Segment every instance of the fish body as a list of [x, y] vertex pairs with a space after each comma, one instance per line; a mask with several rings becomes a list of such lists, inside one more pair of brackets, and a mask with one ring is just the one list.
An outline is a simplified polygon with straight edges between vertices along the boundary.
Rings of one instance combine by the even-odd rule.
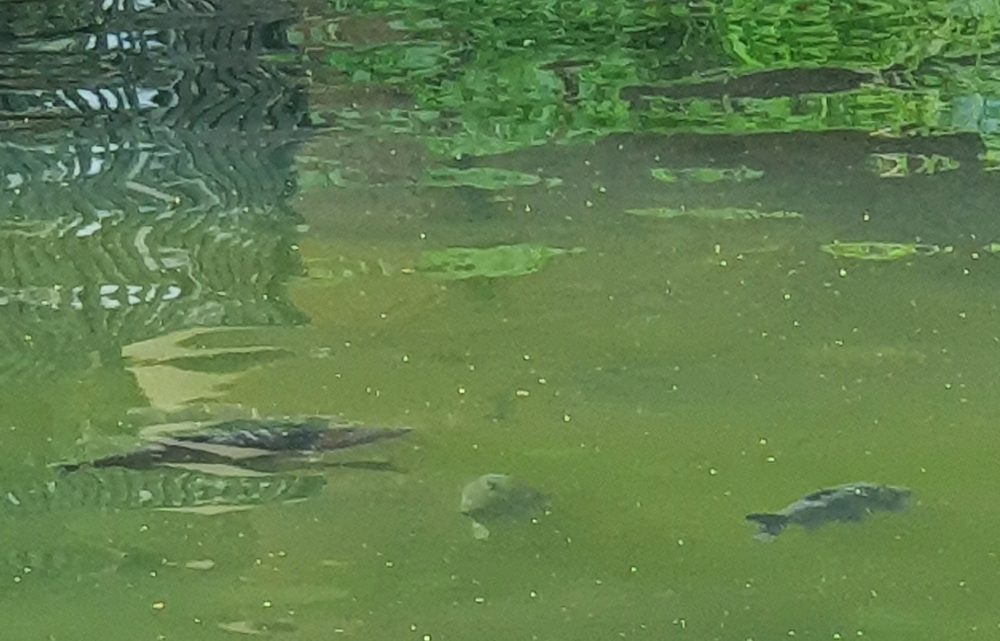
[[302, 420], [237, 420], [221, 423], [203, 432], [175, 437], [179, 442], [202, 443], [265, 450], [271, 452], [312, 452], [329, 451], [362, 445], [385, 439], [398, 437], [410, 432], [409, 428], [391, 428], [341, 425], [332, 425], [323, 417], [309, 417]]
[[907, 488], [863, 482], [856, 482], [817, 491], [798, 500], [777, 513], [752, 513], [747, 515], [746, 519], [757, 524], [760, 530], [756, 537], [762, 540], [771, 540], [793, 523], [810, 530], [831, 522], [856, 522], [873, 513], [881, 511], [896, 512], [905, 508], [912, 491]]
[[262, 419], [242, 418], [201, 425], [197, 431], [158, 434], [150, 444], [121, 454], [116, 454], [81, 463], [63, 463], [58, 466], [62, 472], [72, 472], [85, 468], [122, 468], [145, 470], [166, 465], [189, 464], [230, 464], [252, 469], [271, 470], [274, 459], [299, 457], [348, 448], [406, 435], [410, 428], [356, 426], [337, 424], [331, 417], [313, 416], [299, 419]]
[[490, 533], [489, 527], [494, 523], [506, 520], [510, 521], [531, 520], [546, 513], [550, 505], [550, 498], [537, 490], [519, 482], [508, 474], [490, 473], [481, 476], [467, 484], [463, 489], [459, 511], [473, 519], [473, 534], [476, 539], [486, 539]]

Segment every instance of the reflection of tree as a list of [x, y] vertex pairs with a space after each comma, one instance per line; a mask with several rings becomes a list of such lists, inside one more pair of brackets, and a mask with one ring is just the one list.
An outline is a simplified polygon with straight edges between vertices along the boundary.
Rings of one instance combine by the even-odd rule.
[[[977, 132], [991, 150], [1000, 147], [988, 129], [995, 116], [999, 14], [993, 3], [936, 1], [914, 4], [905, 0], [869, 2], [739, 0], [731, 2], [650, 3], [639, 0], [587, 4], [587, 12], [571, 4], [485, 2], [473, 4], [411, 0], [403, 13], [385, 15], [382, 2], [356, 2], [354, 12], [342, 19], [344, 26], [379, 14], [398, 36], [351, 52], [339, 49], [330, 60], [354, 83], [378, 84], [414, 94], [421, 108], [407, 115], [394, 108], [368, 120], [395, 132], [405, 128], [425, 138], [433, 149], [451, 154], [486, 154], [561, 140], [637, 131], [740, 133], [852, 129], [887, 134]], [[357, 116], [345, 109], [330, 116], [345, 125], [356, 124]], [[975, 77], [976, 90], [961, 87], [953, 79]], [[987, 167], [1000, 166], [996, 151], [986, 153]], [[767, 80], [742, 82], [760, 75]], [[431, 109], [441, 117], [429, 119]]]
[[906, 0], [894, 0], [843, 2], [836, 0], [813, 0], [798, 2], [772, 2], [768, 0], [736, 0], [719, 4], [719, 29], [726, 52], [738, 65], [753, 68], [833, 68], [871, 70], [898, 67], [912, 69], [934, 56], [952, 57], [985, 53], [997, 47], [996, 35], [1000, 27], [1000, 14], [987, 11], [986, 3], [931, 0], [915, 4]]
[[[292, 162], [306, 113], [303, 72], [296, 62], [286, 62], [286, 28], [296, 14], [287, 2], [129, 0], [125, 3], [27, 1], [0, 5], [0, 377], [4, 408], [34, 422], [78, 424], [140, 400], [132, 378], [109, 374], [124, 371], [120, 352], [125, 345], [196, 327], [286, 325], [302, 322], [304, 316], [283, 300], [284, 282], [301, 270], [293, 246], [296, 217], [283, 203], [293, 185]], [[42, 397], [65, 386], [99, 389], [99, 396], [61, 397], [55, 407]], [[18, 391], [22, 385], [45, 383], [28, 396]]]

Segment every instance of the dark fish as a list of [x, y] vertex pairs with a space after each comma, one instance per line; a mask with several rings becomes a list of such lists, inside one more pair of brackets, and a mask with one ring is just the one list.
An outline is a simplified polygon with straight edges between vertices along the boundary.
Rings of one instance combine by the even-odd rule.
[[[66, 463], [58, 466], [62, 472], [72, 472], [85, 467], [99, 468], [118, 467], [133, 469], [151, 469], [158, 466], [185, 464], [235, 465], [249, 470], [274, 471], [281, 469], [276, 460], [290, 459], [353, 447], [402, 436], [409, 432], [410, 428], [367, 427], [336, 424], [331, 417], [314, 416], [300, 419], [239, 419], [216, 422], [195, 432], [159, 436], [147, 446], [123, 453], [104, 457], [83, 463]], [[392, 469], [390, 464], [366, 461], [353, 465], [349, 462], [336, 463], [332, 465], [365, 469]]]
[[858, 522], [871, 513], [881, 511], [897, 512], [906, 507], [911, 491], [906, 488], [862, 482], [856, 482], [817, 491], [792, 503], [778, 513], [752, 513], [747, 515], [746, 519], [757, 524], [760, 529], [757, 538], [769, 541], [779, 534], [790, 524], [797, 524], [807, 529], [813, 529], [830, 522]]
[[303, 419], [238, 419], [216, 424], [210, 430], [174, 437], [178, 442], [201, 443], [266, 450], [272, 452], [317, 452], [343, 449], [401, 436], [409, 432], [410, 428], [393, 428], [332, 425], [329, 418], [316, 416]]

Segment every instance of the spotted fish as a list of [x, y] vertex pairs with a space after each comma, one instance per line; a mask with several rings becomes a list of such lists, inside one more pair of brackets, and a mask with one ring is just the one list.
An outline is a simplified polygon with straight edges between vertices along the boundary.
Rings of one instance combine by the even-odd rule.
[[327, 483], [325, 477], [318, 474], [286, 474], [247, 476], [223, 476], [181, 469], [159, 468], [152, 470], [134, 470], [116, 467], [82, 469], [45, 481], [0, 491], [0, 514], [48, 513], [75, 510], [111, 511], [133, 509], [183, 510], [208, 512], [250, 508], [261, 504], [301, 501], [313, 496]]

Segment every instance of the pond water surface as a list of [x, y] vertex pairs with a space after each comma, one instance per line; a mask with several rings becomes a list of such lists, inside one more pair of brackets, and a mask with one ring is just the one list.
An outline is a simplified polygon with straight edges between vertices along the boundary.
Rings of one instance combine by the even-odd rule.
[[[13, 3], [0, 55], [21, 71], [0, 89], [0, 477], [0, 616], [4, 639], [52, 641], [269, 638], [294, 640], [869, 639], [887, 640], [996, 638], [1000, 563], [998, 394], [1000, 241], [997, 2], [857, 4], [848, 16], [833, 2], [609, 3], [365, 1], [307, 5], [145, 3], [50, 14]], [[57, 470], [56, 463], [93, 461], [148, 446], [150, 425], [234, 411], [256, 419], [332, 414], [359, 425], [411, 427], [407, 436], [326, 454], [318, 491], [260, 501], [249, 489], [241, 510], [201, 509], [194, 483], [253, 483], [216, 468], [201, 482], [174, 468]], [[758, 540], [747, 513], [776, 511], [818, 489], [863, 481], [912, 489], [908, 509]], [[482, 539], [459, 509], [463, 486], [486, 473], [508, 474], [551, 498], [546, 514], [498, 524]], [[169, 505], [155, 493], [171, 482], [182, 496]]]

